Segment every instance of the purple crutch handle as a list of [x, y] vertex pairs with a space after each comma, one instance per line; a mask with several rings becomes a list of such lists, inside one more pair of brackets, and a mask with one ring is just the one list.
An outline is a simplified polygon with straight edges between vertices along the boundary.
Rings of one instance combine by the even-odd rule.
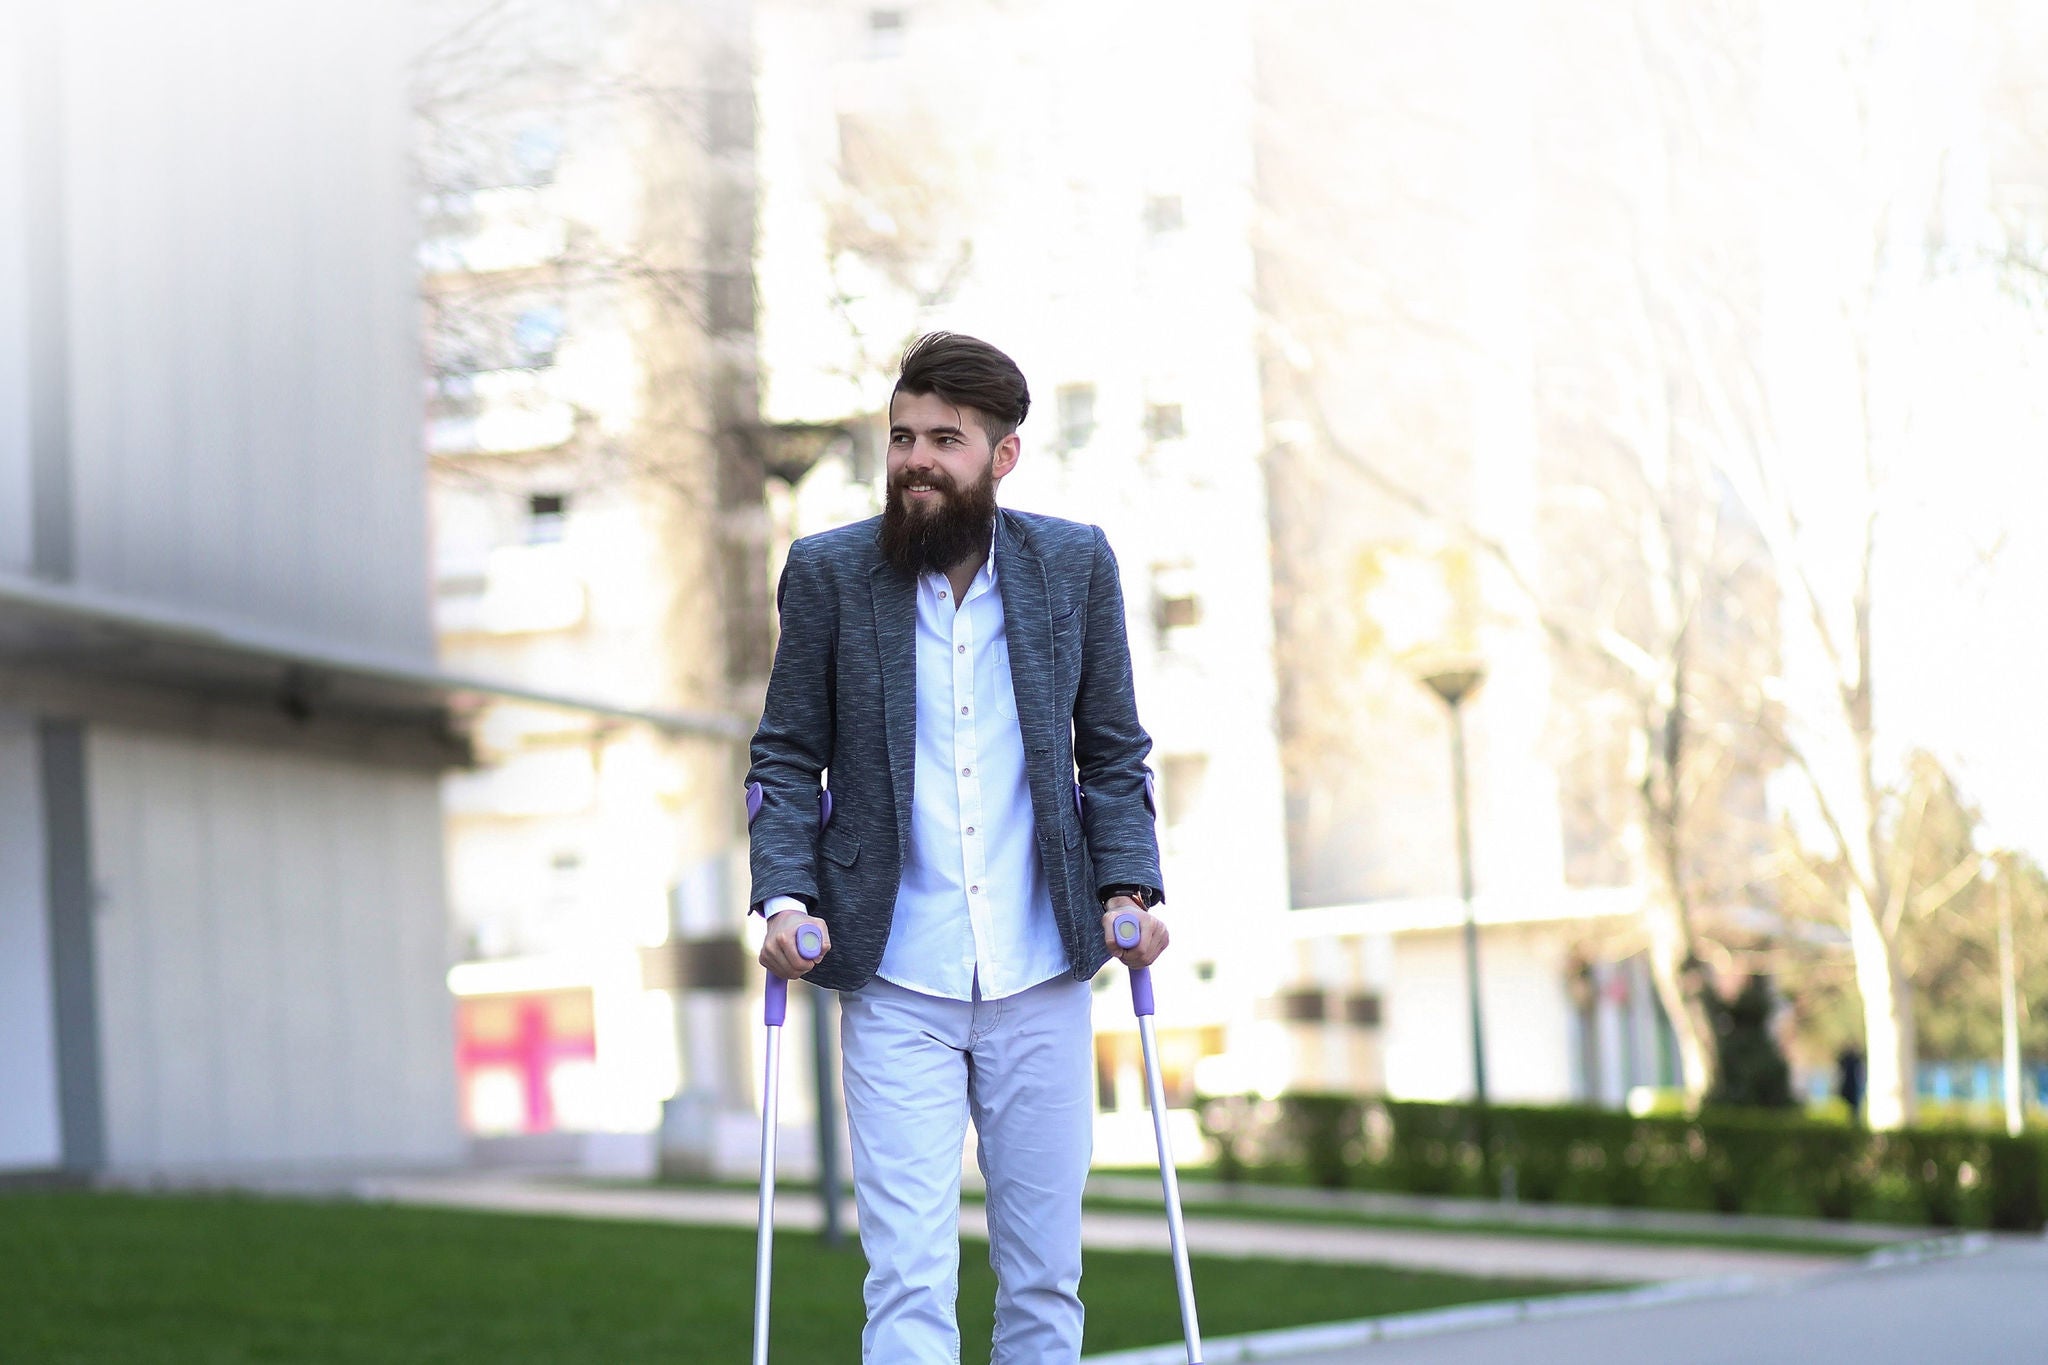
[[[779, 1027], [785, 1023], [787, 1004], [787, 980], [770, 971], [768, 975], [764, 1003], [764, 1023], [770, 1027]], [[798, 955], [806, 961], [815, 961], [823, 954], [823, 935], [816, 925], [804, 924], [796, 930], [796, 943]]]
[[[1129, 970], [1134, 1014], [1140, 1016], [1149, 1016], [1155, 1013], [1153, 991], [1149, 968], [1141, 967]], [[1118, 946], [1128, 949], [1137, 945], [1141, 937], [1140, 923], [1136, 914], [1127, 910], [1118, 913], [1112, 921], [1112, 931]]]

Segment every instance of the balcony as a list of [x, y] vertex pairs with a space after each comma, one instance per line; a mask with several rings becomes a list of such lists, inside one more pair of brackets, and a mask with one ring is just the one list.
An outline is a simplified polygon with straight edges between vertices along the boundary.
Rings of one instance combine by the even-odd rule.
[[435, 455], [502, 454], [552, 449], [566, 444], [576, 432], [575, 406], [553, 394], [551, 382], [552, 367], [528, 369], [505, 369], [449, 376], [439, 381], [427, 433], [428, 450]]
[[550, 204], [548, 186], [508, 186], [464, 192], [451, 192], [429, 196], [422, 206], [423, 236], [419, 256], [422, 269], [429, 274], [489, 273], [534, 268], [560, 259], [568, 248], [567, 220]]
[[488, 552], [480, 586], [471, 591], [443, 591], [436, 606], [436, 627], [440, 636], [533, 634], [573, 629], [584, 622], [588, 609], [587, 589], [573, 559], [570, 546], [559, 543], [501, 546]]

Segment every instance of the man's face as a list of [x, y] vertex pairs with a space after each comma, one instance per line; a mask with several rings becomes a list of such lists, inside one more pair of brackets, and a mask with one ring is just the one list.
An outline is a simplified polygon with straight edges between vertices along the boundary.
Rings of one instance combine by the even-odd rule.
[[890, 439], [887, 460], [888, 488], [880, 540], [886, 561], [909, 573], [945, 572], [986, 555], [996, 516], [995, 485], [1015, 465], [1019, 444], [1014, 432], [991, 447], [978, 413], [933, 396], [898, 393], [892, 401]]
[[1019, 444], [1014, 432], [991, 449], [979, 412], [954, 405], [934, 394], [919, 395], [899, 392], [892, 400], [887, 462], [889, 501], [913, 522], [960, 503], [963, 492], [985, 479], [998, 483], [1015, 465]]

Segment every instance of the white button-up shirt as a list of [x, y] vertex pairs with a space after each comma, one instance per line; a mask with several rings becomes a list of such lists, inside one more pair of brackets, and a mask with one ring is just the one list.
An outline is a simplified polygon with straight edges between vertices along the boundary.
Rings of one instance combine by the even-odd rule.
[[917, 586], [917, 734], [910, 846], [878, 975], [908, 989], [953, 1000], [996, 999], [1020, 992], [1069, 970], [1040, 858], [1009, 662], [1005, 621], [993, 545], [988, 559], [957, 604], [944, 574], [923, 574]]
[[[925, 994], [959, 1000], [996, 999], [1018, 993], [1069, 970], [1040, 857], [1011, 675], [994, 546], [959, 603], [943, 573], [921, 575], [916, 594], [916, 751], [909, 854], [902, 872], [889, 939], [877, 973], [885, 980]], [[770, 915], [802, 903], [777, 896], [765, 908]]]

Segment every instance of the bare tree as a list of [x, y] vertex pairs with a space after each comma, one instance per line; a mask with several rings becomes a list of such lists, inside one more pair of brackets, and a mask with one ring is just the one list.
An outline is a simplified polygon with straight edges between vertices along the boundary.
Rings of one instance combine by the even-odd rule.
[[[1479, 341], [1435, 324], [1395, 280], [1372, 301], [1379, 319], [1331, 317], [1320, 269], [1332, 244], [1301, 229], [1330, 216], [1303, 202], [1265, 233], [1264, 298], [1282, 341], [1267, 362], [1327, 453], [1407, 515], [1448, 530], [1491, 564], [1550, 642], [1559, 673], [1557, 711], [1586, 815], [1609, 837], [1566, 834], [1595, 848], [1570, 874], [1595, 880], [1622, 877], [1643, 887], [1651, 974], [1676, 1037], [1682, 1085], [1696, 1102], [1711, 1088], [1716, 1070], [1711, 995], [1733, 964], [1727, 908], [1747, 898], [1750, 861], [1764, 852], [1762, 779], [1776, 760], [1757, 723], [1772, 705], [1760, 684], [1775, 668], [1776, 596], [1757, 535], [1726, 496], [1719, 465], [1749, 432], [1726, 421], [1727, 392], [1754, 390], [1750, 347], [1757, 309], [1755, 260], [1730, 253], [1726, 205], [1746, 170], [1728, 162], [1755, 145], [1739, 17], [1657, 4], [1606, 30], [1552, 34], [1536, 56], [1563, 76], [1594, 52], [1610, 79], [1587, 85], [1583, 107], [1553, 91], [1539, 121], [1572, 122], [1572, 138], [1538, 143], [1536, 171], [1547, 213], [1528, 227], [1547, 287], [1533, 291], [1538, 368], [1579, 375], [1536, 385], [1538, 534], [1524, 539], [1481, 529], [1462, 497], [1420, 471], [1346, 436], [1328, 397], [1352, 372], [1302, 340], [1376, 325], [1421, 335], [1460, 367], [1476, 364]], [[1310, 173], [1324, 147], [1296, 125], [1302, 144], [1277, 136], [1267, 175], [1285, 174], [1290, 153], [1306, 163], [1278, 190], [1313, 201], [1326, 178]], [[1394, 136], [1433, 137], [1430, 120], [1400, 108], [1384, 113]], [[1452, 210], [1394, 195], [1400, 212], [1443, 217]], [[1282, 480], [1310, 476], [1288, 451]], [[1574, 371], [1541, 362], [1570, 356]]]

